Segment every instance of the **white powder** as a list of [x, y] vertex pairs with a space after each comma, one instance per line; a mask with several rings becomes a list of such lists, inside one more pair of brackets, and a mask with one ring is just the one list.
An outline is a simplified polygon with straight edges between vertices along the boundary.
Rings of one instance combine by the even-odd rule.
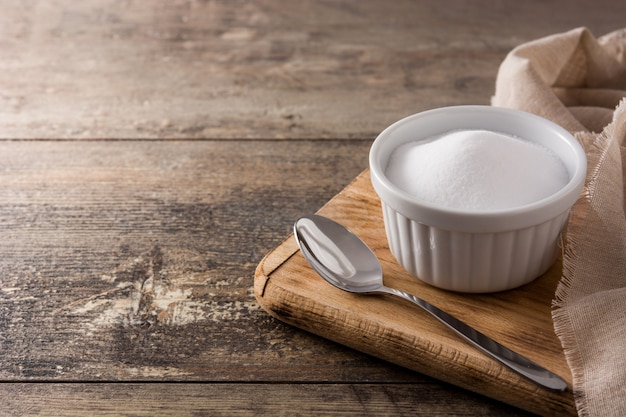
[[529, 141], [494, 132], [481, 130], [460, 130], [447, 133], [427, 142], [411, 142], [397, 148], [391, 156], [386, 173], [389, 179], [404, 191], [426, 202], [450, 208], [476, 210], [495, 210], [522, 206], [547, 197], [559, 190], [570, 180], [562, 161], [553, 152], [542, 146]]

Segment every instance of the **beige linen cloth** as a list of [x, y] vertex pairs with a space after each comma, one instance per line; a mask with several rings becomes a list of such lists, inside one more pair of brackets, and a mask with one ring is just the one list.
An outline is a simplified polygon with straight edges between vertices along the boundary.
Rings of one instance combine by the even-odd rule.
[[572, 132], [585, 148], [588, 160], [587, 178], [583, 194], [572, 210], [565, 238], [562, 277], [553, 301], [553, 322], [556, 333], [562, 343], [567, 361], [573, 376], [573, 387], [578, 415], [583, 416], [626, 416], [626, 223], [624, 206], [626, 147], [626, 28], [596, 39], [586, 28], [580, 28], [561, 34], [554, 35], [521, 45], [510, 52], [500, 67], [492, 105], [519, 109], [540, 115], [557, 123]]

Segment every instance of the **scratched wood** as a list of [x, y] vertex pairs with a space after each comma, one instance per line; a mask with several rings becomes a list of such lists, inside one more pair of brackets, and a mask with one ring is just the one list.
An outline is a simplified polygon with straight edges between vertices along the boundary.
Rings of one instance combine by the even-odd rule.
[[[0, 142], [0, 328], [0, 380], [155, 380], [170, 379], [228, 381], [338, 378], [353, 365], [368, 379], [405, 378], [402, 372], [388, 372], [383, 364], [376, 364], [326, 343], [308, 345], [310, 337], [276, 324], [259, 307], [252, 295], [252, 276], [257, 262], [272, 246], [278, 244], [299, 214], [322, 204], [363, 168], [369, 142], [329, 142], [321, 149], [314, 143], [259, 143], [252, 154], [246, 142], [43, 142]], [[349, 363], [343, 371], [337, 368], [337, 361]]]
[[0, 4], [0, 138], [167, 138], [369, 138], [397, 119], [418, 111], [451, 104], [488, 104], [498, 66], [508, 51], [523, 42], [586, 25], [599, 36], [623, 26], [624, 7], [621, 1], [570, 2], [562, 0], [523, 2], [515, 0], [454, 0], [444, 3], [439, 0], [358, 1], [216, 0], [211, 1], [185, 0], [151, 2], [147, 7], [144, 0], [40, 1], [9, 0]]
[[326, 283], [304, 260], [292, 236], [267, 255], [257, 268], [255, 279], [255, 294], [261, 305], [272, 315], [288, 323], [367, 353], [541, 415], [576, 415], [571, 387], [572, 379], [560, 342], [554, 332], [550, 307], [561, 273], [559, 261], [541, 278], [517, 289], [493, 294], [462, 294], [439, 290], [412, 277], [397, 263], [388, 249], [379, 200], [370, 183], [369, 171], [366, 171], [321, 209], [320, 213], [335, 219], [355, 232], [372, 248], [381, 261], [386, 285], [414, 294], [459, 318], [471, 326], [568, 380], [569, 389], [561, 393], [540, 387], [480, 352], [426, 313], [409, 304], [390, 297], [371, 297], [343, 292]]
[[[427, 412], [420, 415], [461, 416], [473, 415], [488, 416], [500, 415], [513, 416], [530, 416], [505, 405], [496, 406], [485, 398], [477, 397], [464, 390], [449, 388], [448, 392], [432, 392], [427, 384], [404, 384], [360, 382], [351, 384], [323, 383], [311, 384], [208, 383], [204, 384], [171, 383], [153, 384], [124, 383], [114, 384], [93, 383], [89, 384], [72, 384], [62, 383], [46, 384], [0, 383], [0, 412], [6, 417], [41, 416], [75, 416], [79, 417], [100, 415], [165, 416], [183, 417], [212, 416], [256, 417], [261, 416], [278, 417], [339, 415], [348, 417], [377, 416], [415, 416], [416, 403], [421, 403]], [[71, 400], [72, 407], [68, 409], [67, 404]]]

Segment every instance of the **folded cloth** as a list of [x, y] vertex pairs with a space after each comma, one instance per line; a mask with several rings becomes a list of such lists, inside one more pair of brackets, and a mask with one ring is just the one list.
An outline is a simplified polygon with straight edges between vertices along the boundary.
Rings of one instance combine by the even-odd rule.
[[583, 416], [626, 416], [626, 224], [624, 199], [626, 179], [626, 37], [626, 28], [596, 39], [586, 28], [579, 28], [568, 32], [547, 37], [521, 45], [510, 52], [499, 69], [492, 105], [519, 109], [540, 115], [557, 123], [571, 131], [584, 147], [588, 160], [588, 172], [583, 194], [572, 210], [564, 242], [562, 276], [554, 298], [552, 315], [555, 331], [561, 342], [573, 377], [573, 388], [578, 415]]

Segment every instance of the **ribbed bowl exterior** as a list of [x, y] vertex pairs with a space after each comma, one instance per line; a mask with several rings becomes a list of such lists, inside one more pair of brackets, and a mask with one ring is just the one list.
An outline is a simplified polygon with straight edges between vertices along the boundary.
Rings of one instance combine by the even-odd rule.
[[549, 220], [532, 227], [517, 230], [491, 233], [473, 233], [449, 231], [428, 226], [409, 219], [383, 202], [382, 207], [387, 237], [392, 254], [405, 269], [423, 281], [440, 288], [461, 292], [478, 293], [494, 292], [512, 289], [530, 282], [548, 270], [558, 255], [560, 235], [567, 221], [569, 210]]

